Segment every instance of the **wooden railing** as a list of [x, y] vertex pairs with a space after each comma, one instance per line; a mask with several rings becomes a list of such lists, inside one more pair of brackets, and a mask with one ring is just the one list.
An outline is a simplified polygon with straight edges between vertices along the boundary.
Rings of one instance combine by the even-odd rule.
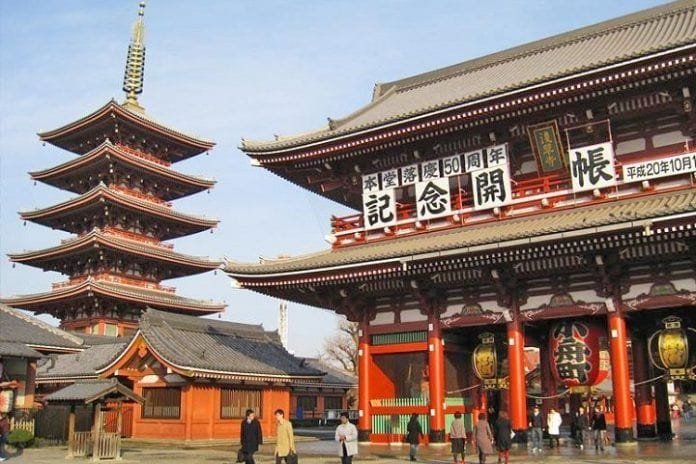
[[172, 250], [171, 249], [175, 248], [173, 244], [164, 243], [157, 239], [145, 236], [145, 235], [117, 228], [111, 226], [107, 226], [102, 230], [106, 233], [116, 236], [152, 245], [158, 246]]
[[166, 286], [153, 282], [105, 273], [98, 273], [85, 276], [76, 277], [63, 282], [53, 283], [51, 288], [58, 289], [68, 287], [80, 284], [90, 278], [103, 281], [135, 286], [140, 288], [165, 292], [170, 293], [176, 293], [176, 287], [170, 286]]
[[84, 457], [92, 455], [92, 447], [93, 443], [91, 430], [84, 432], [75, 432], [74, 435], [73, 440], [69, 442], [68, 451], [68, 457]]
[[157, 164], [167, 167], [171, 166], [171, 163], [165, 161], [152, 155], [133, 149], [125, 145], [119, 144], [114, 144], [118, 149], [125, 152], [137, 157], [144, 159]]
[[33, 435], [35, 435], [35, 420], [32, 413], [31, 409], [15, 408], [14, 412], [10, 420], [10, 430], [23, 430], [29, 432]]
[[94, 445], [93, 452], [93, 459], [115, 459], [119, 457], [120, 445], [121, 438], [118, 433], [100, 432]]

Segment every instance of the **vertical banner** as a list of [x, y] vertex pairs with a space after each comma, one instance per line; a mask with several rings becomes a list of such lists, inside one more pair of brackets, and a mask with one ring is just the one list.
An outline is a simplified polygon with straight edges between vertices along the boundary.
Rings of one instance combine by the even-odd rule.
[[452, 210], [451, 205], [449, 178], [440, 178], [422, 182], [416, 183], [416, 210], [418, 220], [425, 220], [450, 215]]
[[570, 155], [570, 172], [572, 180], [572, 187], [574, 192], [584, 191], [614, 186], [616, 183], [616, 178], [614, 166], [614, 154], [612, 142], [604, 142], [604, 143], [572, 149]]
[[472, 187], [474, 199], [474, 210], [483, 210], [501, 206], [507, 203], [511, 200], [511, 186], [509, 170], [507, 165], [501, 165], [478, 170], [471, 173]]
[[386, 190], [380, 190], [372, 192], [363, 192], [363, 212], [365, 229], [375, 229], [395, 225], [397, 221], [395, 194], [395, 189], [390, 189]]
[[528, 127], [528, 133], [532, 150], [538, 166], [539, 173], [548, 173], [560, 170], [565, 167], [565, 157], [557, 122], [555, 120], [534, 125]]

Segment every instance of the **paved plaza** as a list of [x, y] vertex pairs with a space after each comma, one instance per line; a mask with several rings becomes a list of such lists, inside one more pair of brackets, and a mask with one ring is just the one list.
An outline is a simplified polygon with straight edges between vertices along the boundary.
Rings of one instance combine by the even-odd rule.
[[[533, 455], [525, 448], [513, 448], [510, 461], [514, 463], [539, 462], [572, 464], [577, 463], [657, 464], [670, 463], [696, 463], [696, 421], [682, 425], [680, 438], [668, 443], [656, 441], [641, 442], [629, 445], [609, 446], [605, 452], [597, 452], [592, 448], [580, 451], [566, 443], [556, 450], [545, 449], [542, 455]], [[171, 441], [167, 442], [146, 442], [125, 440], [122, 463], [168, 464], [185, 463], [233, 463], [237, 446], [222, 442], [204, 442], [184, 443]], [[332, 441], [308, 438], [298, 442], [298, 451], [300, 462], [308, 464], [327, 464], [340, 463], [340, 459], [334, 455], [335, 446]], [[395, 447], [384, 445], [361, 446], [359, 456], [353, 462], [392, 463], [408, 461], [408, 446]], [[19, 454], [10, 453], [10, 458], [7, 462], [13, 464], [37, 464], [65, 462], [66, 450], [64, 446], [28, 449]], [[449, 446], [441, 447], [422, 447], [419, 451], [419, 461], [427, 463], [450, 463]], [[257, 464], [274, 463], [272, 456], [273, 444], [266, 444], [257, 455]], [[469, 447], [466, 463], [477, 463], [478, 459], [473, 454], [473, 448]], [[496, 456], [488, 456], [488, 463], [496, 463]], [[75, 458], [73, 462], [92, 462], [83, 458]]]

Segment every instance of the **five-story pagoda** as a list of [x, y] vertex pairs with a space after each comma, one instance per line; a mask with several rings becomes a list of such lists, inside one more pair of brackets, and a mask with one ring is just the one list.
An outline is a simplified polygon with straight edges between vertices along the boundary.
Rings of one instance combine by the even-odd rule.
[[1, 300], [6, 304], [38, 313], [47, 313], [60, 319], [63, 328], [105, 335], [121, 335], [137, 327], [137, 320], [146, 307], [187, 314], [204, 315], [222, 311], [226, 305], [177, 296], [174, 288], [161, 285], [161, 280], [197, 274], [217, 268], [221, 263], [207, 258], [184, 255], [173, 250], [173, 246], [163, 241], [204, 231], [215, 227], [219, 221], [173, 211], [170, 201], [212, 188], [215, 182], [204, 178], [183, 174], [171, 169], [171, 164], [210, 151], [214, 143], [186, 135], [157, 123], [146, 116], [136, 97], [142, 92], [145, 54], [143, 17], [145, 4], [141, 2], [128, 51], [123, 89], [127, 98], [122, 105], [113, 100], [89, 115], [57, 129], [39, 134], [40, 139], [80, 156], [52, 168], [30, 173], [33, 179], [78, 194], [74, 198], [50, 207], [20, 213], [22, 219], [78, 235], [53, 247], [10, 255], [10, 260], [69, 275], [68, 281], [55, 283], [49, 292], [13, 297]]

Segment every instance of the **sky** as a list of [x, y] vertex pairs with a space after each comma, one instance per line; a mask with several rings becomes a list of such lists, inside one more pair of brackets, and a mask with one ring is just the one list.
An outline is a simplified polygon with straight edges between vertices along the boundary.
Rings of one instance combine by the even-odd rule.
[[[151, 118], [188, 134], [217, 142], [211, 153], [174, 164], [174, 170], [215, 178], [218, 183], [212, 191], [175, 201], [175, 210], [218, 218], [221, 224], [213, 231], [173, 240], [177, 252], [247, 262], [282, 255], [298, 255], [326, 249], [330, 215], [349, 215], [353, 211], [293, 185], [256, 166], [238, 149], [241, 138], [260, 140], [312, 130], [325, 124], [328, 117], [341, 118], [368, 103], [375, 83], [391, 81], [443, 67], [663, 3], [651, 0], [572, 0], [562, 1], [502, 0], [374, 0], [292, 1], [240, 0], [232, 1], [148, 0], [145, 15], [147, 53], [143, 94], [138, 98]], [[13, 266], [6, 253], [50, 247], [71, 235], [21, 220], [16, 212], [46, 207], [71, 198], [74, 194], [32, 181], [27, 172], [55, 166], [76, 156], [39, 141], [36, 132], [54, 129], [89, 114], [113, 98], [123, 102], [122, 81], [130, 31], [137, 14], [138, 0], [0, 0], [0, 296], [45, 292], [65, 276], [24, 265]], [[222, 319], [262, 325], [268, 330], [277, 330], [279, 300], [232, 287], [230, 278], [219, 271], [164, 282], [177, 287], [179, 295], [227, 302]], [[338, 323], [333, 312], [289, 303], [289, 349], [300, 356], [316, 356]]]

